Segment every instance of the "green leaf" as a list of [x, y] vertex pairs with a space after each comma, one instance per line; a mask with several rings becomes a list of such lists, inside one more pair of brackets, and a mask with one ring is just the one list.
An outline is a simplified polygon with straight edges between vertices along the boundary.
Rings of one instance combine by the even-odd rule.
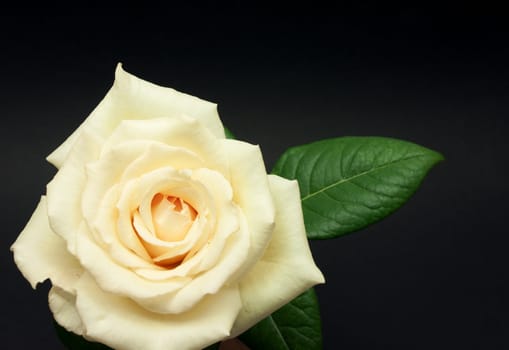
[[252, 350], [259, 349], [282, 350], [322, 350], [321, 323], [318, 302], [316, 295], [313, 289], [311, 288], [266, 318], [244, 333], [239, 336], [240, 340]]
[[223, 126], [224, 127], [225, 137], [228, 139], [235, 139], [235, 137], [233, 133], [227, 128]]
[[409, 142], [394, 139], [378, 137], [344, 137], [324, 140], [288, 149], [276, 163], [273, 173], [289, 179], [298, 179], [300, 189], [304, 216], [308, 239], [324, 239], [337, 237], [363, 228], [382, 219], [392, 213], [408, 200], [417, 189], [428, 171], [443, 158], [439, 153]]
[[55, 322], [54, 323], [54, 327], [56, 331], [57, 335], [60, 340], [65, 346], [68, 350], [112, 350], [112, 349], [100, 343], [92, 342], [86, 340], [82, 337], [78, 335], [68, 331]]

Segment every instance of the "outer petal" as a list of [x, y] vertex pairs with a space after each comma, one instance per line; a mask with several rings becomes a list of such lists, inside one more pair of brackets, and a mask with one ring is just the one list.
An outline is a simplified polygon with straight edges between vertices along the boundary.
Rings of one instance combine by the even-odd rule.
[[75, 305], [76, 298], [75, 295], [68, 293], [57, 287], [52, 287], [49, 292], [48, 299], [50, 308], [56, 321], [68, 331], [81, 335], [85, 332], [84, 327]]
[[67, 252], [65, 241], [53, 232], [49, 225], [46, 210], [46, 198], [43, 196], [40, 201], [30, 220], [15, 242], [11, 247], [14, 254], [14, 260], [20, 270], [34, 289], [38, 283], [50, 278], [53, 284], [61, 287], [70, 292], [74, 289], [74, 285], [79, 277], [82, 273], [82, 269], [78, 261], [71, 255]]
[[98, 287], [89, 275], [85, 274], [79, 283], [77, 298], [77, 308], [85, 326], [87, 338], [98, 341], [118, 350], [164, 350], [201, 349], [228, 336], [236, 316], [241, 306], [238, 289], [234, 287], [223, 289], [217, 294], [209, 296], [189, 312], [177, 315], [162, 315], [146, 311], [130, 300], [104, 292]]
[[270, 188], [275, 200], [276, 208], [276, 224], [273, 237], [263, 257], [240, 283], [240, 288], [243, 307], [232, 331], [232, 335], [237, 335], [243, 332], [314, 285], [320, 283], [324, 283], [324, 277], [313, 261], [305, 233], [298, 185], [296, 181], [290, 181], [274, 175], [269, 175]]
[[265, 167], [261, 153], [260, 148], [245, 142], [233, 140], [223, 140], [224, 148], [229, 160], [230, 166], [231, 185], [233, 189], [233, 201], [238, 204], [245, 216], [250, 234], [251, 245], [248, 257], [245, 265], [239, 272], [240, 276], [247, 271], [260, 258], [271, 238], [275, 220], [275, 213], [274, 202], [270, 190]]
[[75, 247], [76, 233], [83, 219], [81, 207], [81, 199], [84, 186], [86, 182], [85, 164], [97, 158], [100, 148], [101, 140], [91, 133], [83, 132], [75, 143], [71, 152], [67, 158], [65, 163], [47, 186], [47, 200], [48, 214], [51, 227], [55, 233], [59, 235], [66, 240], [68, 249], [71, 253], [75, 253]]
[[190, 95], [182, 93], [170, 88], [161, 87], [141, 79], [124, 71], [119, 62], [115, 74], [115, 81], [113, 86], [102, 101], [90, 115], [70, 137], [60, 146], [48, 156], [47, 160], [59, 168], [63, 163], [72, 145], [82, 131], [87, 128], [104, 137], [109, 135], [122, 120], [131, 119], [149, 119], [161, 117], [173, 117], [185, 114], [197, 119], [202, 123], [217, 137], [224, 138], [224, 130], [217, 112], [217, 105]]

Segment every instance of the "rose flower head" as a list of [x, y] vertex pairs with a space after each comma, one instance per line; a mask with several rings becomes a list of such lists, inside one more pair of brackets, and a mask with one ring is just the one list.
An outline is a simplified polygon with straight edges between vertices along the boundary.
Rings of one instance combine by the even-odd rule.
[[169, 350], [174, 349], [200, 349], [224, 339], [240, 334], [315, 284], [325, 282], [314, 262], [306, 239], [298, 183], [267, 173], [259, 147], [242, 141], [227, 139], [215, 104], [140, 79], [124, 71], [119, 63], [114, 84], [103, 100], [71, 136], [47, 158], [58, 170], [28, 223], [12, 247], [16, 264], [31, 285], [50, 279], [49, 305], [56, 321], [67, 330], [117, 349]]

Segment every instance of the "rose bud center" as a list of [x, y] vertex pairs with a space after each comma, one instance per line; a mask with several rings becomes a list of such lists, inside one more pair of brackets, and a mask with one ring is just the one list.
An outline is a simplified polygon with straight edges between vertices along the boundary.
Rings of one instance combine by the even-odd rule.
[[197, 215], [196, 210], [188, 203], [179, 197], [169, 196], [159, 193], [153, 197], [151, 206], [153, 222], [155, 230], [155, 235], [160, 239], [164, 241], [171, 242], [182, 240], [186, 235], [193, 222]]

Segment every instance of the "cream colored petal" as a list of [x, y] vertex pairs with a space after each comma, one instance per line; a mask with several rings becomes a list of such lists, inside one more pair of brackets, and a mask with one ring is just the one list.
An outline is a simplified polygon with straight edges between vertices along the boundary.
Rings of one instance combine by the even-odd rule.
[[85, 164], [96, 159], [99, 153], [101, 140], [94, 135], [84, 131], [74, 145], [65, 163], [60, 169], [52, 180], [47, 186], [47, 198], [48, 214], [51, 228], [67, 242], [67, 247], [72, 254], [75, 248], [75, 236], [83, 218], [81, 207], [81, 200], [82, 194], [86, 180], [85, 169]]
[[84, 217], [89, 221], [93, 221], [99, 210], [101, 202], [105, 193], [119, 182], [126, 168], [139, 157], [145, 153], [149, 145], [144, 142], [129, 142], [118, 146], [101, 155], [99, 159], [88, 163], [84, 169], [86, 176], [82, 191], [81, 205]]
[[109, 152], [109, 150], [121, 144], [128, 142], [146, 141], [162, 143], [176, 148], [183, 149], [194, 154], [205, 162], [207, 168], [217, 170], [225, 174], [227, 160], [222, 153], [222, 139], [219, 139], [196, 119], [183, 115], [171, 118], [157, 118], [149, 120], [124, 120], [120, 122], [118, 126], [112, 133], [103, 146], [103, 153]]
[[[220, 173], [206, 169], [198, 169], [193, 172], [192, 177], [195, 181], [200, 181], [210, 194], [214, 201], [214, 210], [212, 214], [216, 219], [216, 228], [213, 237], [211, 237], [207, 245], [207, 253], [204, 255], [200, 264], [200, 269], [196, 273], [207, 270], [216, 264], [217, 261], [222, 254], [228, 237], [239, 229], [239, 221], [240, 211], [236, 205], [232, 202], [233, 192], [231, 186]], [[238, 260], [237, 266], [243, 265]], [[247, 250], [242, 253], [244, 257], [247, 252]]]
[[75, 305], [76, 300], [76, 296], [66, 292], [62, 289], [54, 286], [50, 290], [48, 296], [49, 307], [53, 314], [55, 320], [68, 331], [72, 332], [79, 335], [83, 335], [84, 331], [84, 327]]
[[[187, 272], [186, 276], [192, 277], [189, 282], [173, 293], [166, 293], [158, 296], [140, 297], [138, 292], [133, 290], [130, 295], [141, 305], [155, 312], [164, 313], [179, 313], [184, 312], [195, 305], [207, 294], [214, 294], [237, 273], [238, 269], [242, 267], [248, 254], [250, 242], [249, 232], [243, 219], [244, 226], [239, 230], [239, 219], [243, 218], [242, 213], [232, 202], [232, 191], [230, 185], [220, 173], [206, 169], [196, 169], [182, 186], [201, 185], [204, 191], [208, 192], [215, 201], [207, 205], [208, 209], [217, 212], [214, 216], [217, 222], [215, 230], [206, 245], [191, 258], [172, 270], [164, 271], [137, 271], [141, 275], [162, 283], [167, 283], [174, 276], [179, 276], [183, 271]], [[133, 223], [137, 229], [141, 239], [151, 246], [147, 249], [152, 251], [157, 247], [164, 249], [171, 253], [171, 257], [187, 252], [189, 246], [185, 245], [186, 241], [178, 242], [157, 242], [158, 238], [145, 230], [141, 230], [140, 216], [135, 214]], [[167, 181], [174, 175], [175, 171], [168, 169], [164, 176], [156, 176], [154, 180], [160, 178]], [[195, 224], [200, 222], [199, 217], [193, 226], [201, 229], [197, 233], [203, 236], [207, 234], [205, 230]], [[145, 176], [154, 176], [164, 170], [163, 168]], [[130, 283], [124, 287], [134, 289], [140, 287]], [[190, 198], [185, 198], [191, 203], [199, 203]], [[196, 205], [198, 212], [202, 212], [201, 205]], [[189, 238], [197, 235], [192, 232], [188, 232]], [[159, 181], [149, 181], [146, 187], [150, 184], [155, 184]], [[187, 248], [183, 252], [176, 249]], [[131, 194], [127, 198], [134, 198]]]
[[161, 87], [136, 77], [124, 71], [119, 63], [115, 73], [115, 82], [103, 100], [73, 134], [60, 146], [47, 157], [48, 161], [58, 167], [62, 165], [70, 149], [80, 133], [85, 129], [89, 129], [101, 136], [106, 137], [113, 131], [122, 120], [131, 119], [139, 119], [143, 120], [164, 117], [173, 118], [185, 114], [197, 119], [217, 137], [224, 138], [224, 130], [217, 112], [217, 105], [190, 95], [182, 93], [170, 88]]
[[[105, 243], [113, 257], [120, 263], [132, 267], [142, 267], [146, 263], [138, 258], [141, 257], [147, 261], [151, 260], [132, 228], [131, 214], [140, 204], [145, 192], [154, 186], [154, 182], [168, 182], [168, 176], [156, 180], [149, 175], [171, 167], [167, 165], [196, 167], [203, 164], [192, 152], [152, 141], [134, 140], [135, 141], [121, 143], [103, 153], [98, 161], [88, 164], [86, 168], [87, 179], [83, 193], [82, 204], [83, 213], [94, 233], [97, 240]], [[151, 219], [145, 222], [152, 232]], [[153, 193], [148, 200], [149, 209]]]
[[166, 144], [158, 142], [148, 141], [147, 144], [148, 146], [146, 152], [134, 161], [126, 168], [122, 177], [121, 181], [126, 181], [130, 179], [142, 176], [144, 174], [163, 167], [170, 166], [175, 169], [193, 169], [206, 166], [203, 160], [199, 158], [196, 154], [186, 149], [177, 147], [170, 146]]
[[[161, 280], [173, 277], [171, 276], [195, 275], [209, 269], [215, 265], [218, 260], [224, 255], [224, 247], [229, 236], [239, 230], [239, 220], [243, 220], [242, 235], [248, 238], [247, 243], [249, 245], [249, 233], [242, 213], [232, 201], [232, 190], [230, 185], [220, 173], [206, 169], [197, 169], [192, 172], [190, 184], [197, 182], [202, 184], [202, 192], [206, 191], [208, 195], [203, 197], [208, 199], [201, 202], [208, 202], [208, 211], [212, 213], [213, 222], [217, 222], [214, 226], [215, 228], [209, 239], [208, 229], [198, 226], [199, 233], [207, 242], [206, 246], [202, 249], [196, 249], [196, 255], [191, 252], [186, 258], [182, 264], [172, 270], [162, 271], [147, 271], [143, 269], [136, 270], [144, 277], [155, 280]], [[203, 213], [201, 206], [197, 206], [199, 215], [196, 219], [194, 226], [200, 221], [202, 217], [207, 217], [208, 213]], [[235, 251], [244, 253], [241, 249], [248, 249], [248, 247], [238, 247]], [[193, 248], [201, 248], [203, 242], [198, 242]], [[151, 234], [142, 232], [140, 235], [148, 236]], [[176, 242], [166, 243], [166, 247], [170, 244], [175, 245]], [[237, 261], [236, 265], [241, 266], [242, 262]], [[192, 235], [195, 233], [191, 232], [187, 235]], [[151, 241], [147, 236], [146, 241]]]
[[233, 201], [240, 207], [244, 214], [247, 221], [248, 229], [251, 235], [251, 245], [249, 254], [244, 269], [249, 269], [260, 257], [263, 253], [271, 237], [275, 219], [275, 213], [274, 202], [269, 187], [266, 171], [261, 152], [259, 147], [244, 142], [233, 140], [222, 140], [224, 149], [228, 156], [230, 166], [231, 186], [233, 190]]
[[11, 247], [14, 254], [14, 259], [16, 264], [24, 276], [30, 283], [34, 289], [37, 284], [49, 278], [53, 284], [61, 287], [70, 292], [74, 290], [74, 284], [82, 273], [82, 269], [78, 261], [71, 255], [67, 252], [65, 241], [53, 232], [49, 226], [46, 211], [46, 198], [42, 197], [37, 207], [28, 223], [15, 242]]
[[[206, 241], [206, 235], [213, 228], [215, 216], [210, 214], [211, 220], [207, 220], [205, 216], [207, 211], [213, 213], [214, 209], [212, 200], [208, 196], [206, 188], [198, 182], [192, 180], [187, 172], [178, 171], [170, 167], [164, 167], [145, 174], [138, 179], [127, 182], [117, 203], [119, 226], [118, 234], [120, 239], [127, 245], [130, 238], [135, 236], [140, 238], [149, 253], [155, 255], [165, 255], [160, 258], [164, 259], [174, 256], [178, 256], [187, 252], [200, 241], [203, 236]], [[156, 236], [153, 224], [151, 205], [152, 200], [157, 193], [163, 193], [181, 198], [192, 205], [200, 214], [184, 239], [180, 241], [168, 242], [162, 241]], [[136, 228], [137, 234], [133, 231], [132, 225]]]
[[163, 167], [171, 167], [177, 169], [185, 168], [193, 169], [204, 164], [196, 155], [189, 151], [184, 149], [170, 146], [159, 142], [143, 140], [132, 140], [115, 145], [102, 153], [100, 159], [86, 165], [86, 172], [87, 178], [83, 194], [82, 204], [84, 216], [91, 221], [97, 214], [100, 203], [105, 192], [114, 186], [142, 176], [153, 171]]
[[154, 268], [153, 262], [138, 239], [136, 246], [137, 238], [133, 231], [130, 237], [132, 238], [131, 245], [126, 245], [118, 231], [133, 229], [129, 218], [126, 224], [127, 228], [121, 227], [116, 205], [120, 196], [120, 190], [119, 186], [113, 186], [104, 196], [98, 208], [98, 213], [96, 218], [90, 226], [89, 224], [90, 232], [96, 243], [104, 248], [112, 259], [122, 266], [133, 268]]
[[236, 285], [235, 281], [229, 283], [242, 265], [242, 262], [246, 259], [249, 246], [249, 236], [245, 227], [241, 227], [237, 232], [230, 234], [222, 252], [221, 256], [213, 267], [199, 275], [194, 277], [191, 281], [173, 295], [170, 296], [164, 295], [150, 299], [144, 300], [143, 305], [152, 310], [161, 312], [171, 310], [176, 312], [186, 310], [193, 307], [208, 294], [213, 294], [222, 288], [229, 285]]
[[298, 185], [296, 181], [289, 181], [278, 176], [270, 175], [269, 180], [271, 191], [274, 197], [277, 209], [276, 224], [273, 237], [263, 257], [240, 283], [240, 288], [243, 308], [236, 321], [232, 335], [237, 335], [243, 332], [258, 322], [314, 285], [324, 282], [324, 277], [314, 263], [305, 233]]
[[[214, 242], [214, 247], [210, 249], [211, 244], [207, 244], [203, 249], [199, 249], [195, 252], [189, 252], [190, 258], [186, 259], [178, 266], [172, 269], [168, 270], [140, 269], [135, 270], [139, 275], [149, 280], [158, 281], [168, 280], [175, 277], [192, 276], [196, 275], [204, 270], [204, 261], [208, 263], [211, 259], [209, 255], [216, 255], [217, 245], [221, 250], [226, 243], [225, 240], [235, 231], [234, 227], [237, 227], [237, 220], [233, 221], [229, 220], [220, 220], [217, 230], [218, 234], [218, 242]], [[244, 219], [244, 224], [241, 228], [244, 239], [246, 245], [249, 244], [247, 229]], [[239, 247], [235, 252], [242, 255], [249, 247], [244, 245]], [[161, 301], [160, 304], [163, 308], [169, 302]], [[231, 273], [221, 279], [226, 281]], [[168, 296], [164, 298], [167, 300], [174, 296]], [[202, 229], [205, 235], [207, 235], [207, 231]], [[196, 244], [200, 247], [201, 241]], [[180, 309], [182, 305], [176, 304]], [[236, 269], [240, 268], [237, 263]], [[209, 250], [214, 250], [212, 254]], [[199, 230], [203, 225], [198, 227]], [[158, 304], [156, 302], [151, 304]]]
[[142, 220], [140, 218], [139, 214], [135, 214], [133, 218], [133, 225], [136, 229], [147, 250], [153, 257], [156, 262], [185, 254], [191, 250], [194, 245], [201, 241], [207, 223], [205, 219], [199, 217], [192, 225], [187, 235], [183, 240], [170, 242], [164, 241], [152, 235], [143, 224]]
[[149, 312], [143, 309], [128, 299], [107, 293], [98, 288], [91, 277], [86, 275], [80, 280], [77, 298], [77, 308], [86, 328], [88, 338], [101, 342], [117, 350], [170, 350], [201, 349], [228, 336], [232, 325], [237, 315], [241, 305], [237, 287], [225, 288], [216, 294], [209, 296], [188, 312], [177, 315], [163, 315]]
[[[250, 236], [244, 219], [242, 229], [239, 231], [239, 219], [243, 213], [231, 202], [232, 192], [228, 183], [219, 173], [204, 169], [198, 169], [191, 173], [176, 171], [168, 167], [159, 169], [145, 175], [137, 180], [129, 182], [117, 203], [120, 214], [118, 218], [131, 226], [131, 212], [140, 204], [140, 198], [153, 198], [156, 193], [164, 193], [167, 185], [167, 192], [184, 199], [198, 210], [199, 214], [187, 238], [179, 242], [163, 242], [149, 232], [147, 228], [143, 228], [141, 215], [135, 214], [133, 223], [149, 252], [156, 252], [155, 247], [167, 252], [171, 255], [160, 257], [169, 258], [186, 253], [204, 237], [209, 230], [200, 225], [202, 212], [206, 211], [217, 212], [214, 216], [216, 222], [214, 234], [209, 242], [190, 259], [172, 270], [153, 270], [138, 272], [139, 277], [129, 269], [133, 265], [116, 264], [117, 259], [110, 254], [105, 254], [103, 250], [83, 234], [79, 235], [77, 253], [82, 263], [95, 278], [102, 289], [128, 296], [144, 307], [159, 313], [182, 313], [193, 307], [207, 294], [213, 294], [229, 281], [243, 264], [249, 251]], [[202, 188], [190, 197], [193, 191], [185, 190], [186, 187]], [[199, 200], [199, 196], [211, 198]], [[148, 280], [140, 276], [150, 276]], [[176, 181], [181, 183], [175, 188]], [[107, 229], [110, 225], [105, 225], [107, 231], [113, 231]], [[201, 203], [206, 203], [203, 209]], [[126, 218], [122, 219], [124, 211]]]
[[78, 236], [77, 245], [77, 256], [84, 268], [91, 274], [102, 289], [113, 293], [129, 297], [136, 300], [143, 301], [164, 294], [175, 292], [191, 280], [186, 277], [176, 277], [162, 283], [149, 281], [139, 276], [129, 268], [120, 265], [112, 259], [109, 253], [97, 245], [91, 238], [86, 225], [82, 225]]
[[190, 214], [187, 203], [183, 202], [181, 211], [178, 211], [173, 203], [166, 199], [166, 197], [160, 196], [164, 198], [155, 204], [152, 210], [152, 215], [156, 236], [163, 241], [180, 241], [185, 237], [194, 219]]

